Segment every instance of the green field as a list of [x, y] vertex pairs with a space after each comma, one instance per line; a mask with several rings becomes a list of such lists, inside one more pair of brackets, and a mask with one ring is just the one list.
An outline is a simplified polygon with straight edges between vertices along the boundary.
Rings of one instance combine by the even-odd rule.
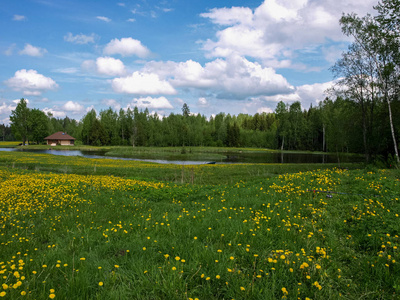
[[0, 296], [8, 299], [217, 299], [398, 299], [400, 291], [399, 243], [400, 215], [399, 192], [399, 170], [357, 169], [358, 165], [346, 165], [347, 169], [339, 169], [331, 165], [210, 165], [192, 166], [162, 165], [132, 161], [100, 160], [27, 153], [1, 152], [0, 157]]

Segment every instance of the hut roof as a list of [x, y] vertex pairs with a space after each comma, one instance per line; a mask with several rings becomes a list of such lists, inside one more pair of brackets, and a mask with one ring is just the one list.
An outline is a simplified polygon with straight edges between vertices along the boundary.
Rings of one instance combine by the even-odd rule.
[[43, 139], [48, 140], [75, 140], [75, 138], [61, 131], [59, 132], [57, 132]]

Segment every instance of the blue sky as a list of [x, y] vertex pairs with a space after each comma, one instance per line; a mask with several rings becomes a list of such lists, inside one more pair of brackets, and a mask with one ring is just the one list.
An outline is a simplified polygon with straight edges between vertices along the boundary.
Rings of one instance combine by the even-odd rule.
[[274, 110], [278, 101], [288, 102], [301, 101], [303, 109], [316, 104], [325, 97], [324, 91], [332, 85], [332, 76], [329, 69], [347, 47], [349, 40], [341, 33], [338, 21], [342, 13], [354, 12], [365, 16], [378, 1], [338, 0], [193, 1], [175, 0], [171, 1], [147, 0], [126, 1], [98, 0], [1, 0], [0, 13], [0, 123], [8, 123], [10, 114], [21, 97], [28, 99], [29, 107], [41, 109], [61, 118], [66, 116], [79, 120], [92, 107], [98, 112], [109, 107], [117, 110], [135, 106], [164, 115], [181, 112], [182, 105], [186, 102], [192, 112], [208, 116], [222, 112], [234, 114], [245, 113], [270, 112]]

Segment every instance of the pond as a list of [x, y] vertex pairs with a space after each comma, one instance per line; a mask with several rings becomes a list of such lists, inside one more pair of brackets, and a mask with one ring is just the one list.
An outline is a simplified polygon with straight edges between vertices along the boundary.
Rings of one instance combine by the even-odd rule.
[[109, 159], [130, 160], [151, 162], [165, 164], [176, 164], [183, 165], [204, 164], [215, 163], [220, 164], [243, 163], [288, 163], [292, 164], [301, 163], [338, 163], [339, 161], [342, 163], [352, 163], [363, 162], [364, 160], [363, 156], [353, 155], [339, 154], [339, 159], [337, 155], [327, 154], [297, 153], [273, 152], [267, 152], [253, 153], [245, 152], [241, 153], [235, 152], [228, 152], [224, 153], [225, 158], [223, 158], [217, 161], [207, 161], [201, 160], [197, 161], [191, 160], [173, 160], [161, 159], [139, 158], [114, 157], [106, 156], [106, 152], [102, 151], [61, 150], [56, 150], [52, 149], [46, 150], [20, 149], [14, 148], [0, 148], [0, 151], [23, 151], [41, 154], [49, 154], [67, 156], [79, 156], [88, 158], [103, 159]]

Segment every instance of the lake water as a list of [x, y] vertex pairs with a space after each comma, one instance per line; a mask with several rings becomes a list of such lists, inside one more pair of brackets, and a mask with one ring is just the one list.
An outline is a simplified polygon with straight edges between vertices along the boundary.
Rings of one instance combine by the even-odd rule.
[[[277, 152], [270, 153], [266, 152], [254, 153], [223, 153], [226, 157], [214, 162], [206, 161], [180, 160], [165, 160], [157, 159], [135, 158], [114, 157], [106, 156], [104, 152], [96, 151], [98, 152], [75, 150], [30, 150], [32, 149], [26, 150], [14, 148], [0, 148], [0, 151], [23, 151], [41, 154], [49, 154], [67, 156], [79, 156], [88, 158], [103, 159], [109, 159], [130, 160], [151, 162], [165, 164], [176, 164], [185, 165], [200, 164], [215, 163], [219, 164], [242, 163], [288, 163], [292, 164], [297, 163], [338, 163], [338, 157], [335, 155], [303, 153], [275, 153]], [[340, 154], [339, 157], [341, 163], [351, 163], [365, 161], [362, 156]]]

